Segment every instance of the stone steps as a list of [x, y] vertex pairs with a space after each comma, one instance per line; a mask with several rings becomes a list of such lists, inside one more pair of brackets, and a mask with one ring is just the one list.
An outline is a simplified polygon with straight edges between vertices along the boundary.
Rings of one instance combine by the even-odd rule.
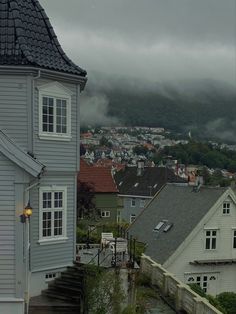
[[38, 302], [38, 304], [30, 304], [30, 314], [49, 314], [53, 313], [68, 314], [77, 314], [82, 313], [81, 309], [83, 302], [83, 294], [84, 278], [86, 274], [86, 270], [79, 265], [75, 265], [67, 268], [67, 270], [62, 272], [60, 277], [54, 280], [48, 284], [48, 289], [42, 291], [42, 295], [41, 295], [43, 302]]

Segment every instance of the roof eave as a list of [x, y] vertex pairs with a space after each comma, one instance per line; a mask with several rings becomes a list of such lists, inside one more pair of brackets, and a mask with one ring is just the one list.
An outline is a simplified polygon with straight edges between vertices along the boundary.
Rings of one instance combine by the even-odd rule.
[[56, 71], [38, 67], [28, 66], [24, 66], [10, 65], [12, 66], [4, 65], [0, 65], [0, 75], [28, 75], [37, 76], [39, 71], [41, 72], [41, 76], [45, 78], [52, 79], [59, 79], [64, 80], [66, 79], [72, 83], [80, 84], [81, 88], [81, 92], [83, 90], [85, 86], [87, 81], [87, 77], [79, 75], [73, 74], [68, 73], [60, 71]]
[[37, 177], [42, 173], [45, 166], [38, 161], [34, 159], [22, 150], [9, 138], [1, 131], [0, 132], [0, 152], [10, 160], [28, 173], [34, 177]]

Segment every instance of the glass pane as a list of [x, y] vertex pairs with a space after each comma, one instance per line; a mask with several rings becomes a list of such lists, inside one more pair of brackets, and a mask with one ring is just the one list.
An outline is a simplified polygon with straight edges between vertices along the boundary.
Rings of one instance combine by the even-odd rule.
[[206, 243], [205, 247], [206, 249], [210, 249], [210, 239], [208, 238], [206, 239]]
[[66, 133], [67, 131], [67, 127], [66, 129], [67, 123], [67, 117], [66, 102], [65, 100], [57, 99], [56, 102], [56, 132], [59, 133]]
[[42, 130], [45, 132], [53, 132], [53, 117], [54, 113], [53, 102], [53, 98], [45, 97], [43, 97], [43, 102], [42, 111], [43, 121]]
[[212, 249], [216, 249], [216, 238], [212, 238]]
[[51, 192], [43, 192], [43, 207], [44, 209], [51, 208], [52, 205], [51, 198], [52, 197]]
[[62, 208], [63, 204], [63, 192], [55, 192], [54, 195], [54, 207], [57, 208]]
[[43, 229], [42, 231], [43, 237], [47, 237], [51, 236], [51, 232], [52, 220], [51, 212], [44, 212], [43, 214], [42, 229]]
[[62, 212], [60, 211], [56, 211], [58, 212], [54, 212], [54, 234], [55, 236], [62, 235]]

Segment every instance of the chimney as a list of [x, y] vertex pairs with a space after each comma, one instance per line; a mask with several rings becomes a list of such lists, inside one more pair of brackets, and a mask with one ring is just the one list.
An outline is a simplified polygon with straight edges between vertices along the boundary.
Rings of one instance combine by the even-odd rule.
[[138, 162], [137, 160], [137, 176], [142, 176], [144, 171], [144, 161], [143, 160], [139, 160]]

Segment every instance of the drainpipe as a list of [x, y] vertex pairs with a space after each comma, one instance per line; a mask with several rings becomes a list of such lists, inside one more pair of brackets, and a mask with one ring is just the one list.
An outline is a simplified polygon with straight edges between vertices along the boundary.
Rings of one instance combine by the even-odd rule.
[[[24, 225], [25, 230], [24, 235], [24, 251], [25, 271], [25, 300], [26, 308], [25, 310], [26, 314], [30, 313], [29, 312], [29, 301], [30, 281], [31, 276], [30, 257], [30, 222], [28, 217]], [[39, 185], [39, 178], [38, 181], [28, 186], [24, 191], [24, 199], [26, 205], [29, 201], [29, 194], [31, 189]]]
[[33, 76], [32, 83], [32, 111], [31, 116], [32, 126], [31, 130], [32, 134], [32, 154], [34, 154], [34, 140], [35, 120], [34, 122], [35, 114], [35, 81], [41, 78], [41, 71], [39, 68], [38, 73], [34, 78]]

